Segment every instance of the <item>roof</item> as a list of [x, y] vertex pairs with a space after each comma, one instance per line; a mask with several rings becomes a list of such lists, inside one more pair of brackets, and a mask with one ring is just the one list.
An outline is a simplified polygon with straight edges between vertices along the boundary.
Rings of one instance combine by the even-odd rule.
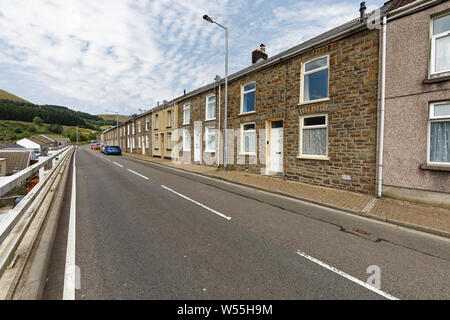
[[55, 141], [60, 142], [71, 142], [70, 138], [55, 138], [57, 137], [53, 138]]
[[24, 149], [24, 147], [19, 145], [15, 143], [0, 143], [0, 150], [3, 149]]
[[37, 138], [45, 142], [50, 143], [54, 143], [57, 141], [52, 137], [51, 137], [44, 135], [40, 135], [35, 138]]
[[4, 151], [0, 150], [0, 158], [5, 158], [7, 159], [6, 164], [6, 175], [10, 175], [15, 173], [15, 169], [22, 170], [26, 168], [30, 165], [31, 153], [30, 151], [20, 151], [16, 150], [8, 151]]
[[44, 141], [41, 139], [37, 137], [28, 137], [30, 138], [25, 138], [27, 139], [38, 144], [42, 146], [45, 145], [49, 146], [49, 143]]
[[386, 11], [386, 12], [394, 10], [409, 4], [417, 0], [391, 0], [386, 2], [385, 1], [384, 6], [383, 6]]

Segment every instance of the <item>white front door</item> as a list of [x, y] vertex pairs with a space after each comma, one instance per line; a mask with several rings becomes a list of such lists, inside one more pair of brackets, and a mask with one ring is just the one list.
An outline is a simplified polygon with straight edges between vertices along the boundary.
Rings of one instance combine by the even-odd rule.
[[202, 138], [201, 140], [202, 134], [202, 130], [201, 121], [199, 126], [196, 122], [194, 125], [194, 163], [197, 164], [201, 164], [202, 143]]
[[283, 172], [283, 121], [271, 121], [270, 138], [270, 163], [269, 172]]

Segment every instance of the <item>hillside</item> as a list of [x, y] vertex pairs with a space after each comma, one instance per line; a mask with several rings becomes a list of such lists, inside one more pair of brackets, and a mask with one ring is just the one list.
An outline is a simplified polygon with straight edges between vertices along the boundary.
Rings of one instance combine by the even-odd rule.
[[[4, 120], [0, 120], [0, 142], [4, 142], [6, 137], [7, 142], [13, 142], [24, 138], [43, 134], [55, 137], [69, 137], [72, 141], [76, 141], [76, 126], [65, 126], [43, 123], [39, 125], [31, 122]], [[97, 139], [100, 132], [89, 129], [79, 128], [79, 141], [88, 141]]]
[[[105, 120], [116, 121], [117, 119], [117, 116], [114, 114], [99, 114], [97, 116]], [[119, 122], [123, 123], [124, 122], [128, 120], [132, 116], [120, 115], [118, 117], [119, 118]]]
[[0, 89], [0, 100], [9, 100], [17, 102], [20, 102], [31, 103], [19, 97], [4, 90]]

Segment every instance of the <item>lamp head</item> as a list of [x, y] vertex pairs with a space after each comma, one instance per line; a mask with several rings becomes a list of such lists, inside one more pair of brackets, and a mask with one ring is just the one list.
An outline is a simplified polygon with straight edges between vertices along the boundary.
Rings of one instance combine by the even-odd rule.
[[203, 17], [203, 19], [211, 23], [213, 23], [213, 21], [209, 16], [205, 14]]

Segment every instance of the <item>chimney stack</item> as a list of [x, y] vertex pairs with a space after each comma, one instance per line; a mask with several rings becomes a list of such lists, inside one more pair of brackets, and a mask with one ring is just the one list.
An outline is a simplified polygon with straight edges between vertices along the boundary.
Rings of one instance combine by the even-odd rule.
[[258, 49], [253, 51], [252, 54], [252, 64], [254, 64], [260, 61], [265, 60], [269, 57], [268, 56], [265, 52], [265, 45], [261, 43], [259, 51]]
[[360, 5], [360, 10], [359, 8], [360, 14], [360, 22], [361, 22], [365, 21], [366, 15], [366, 9], [365, 2], [361, 2]]

